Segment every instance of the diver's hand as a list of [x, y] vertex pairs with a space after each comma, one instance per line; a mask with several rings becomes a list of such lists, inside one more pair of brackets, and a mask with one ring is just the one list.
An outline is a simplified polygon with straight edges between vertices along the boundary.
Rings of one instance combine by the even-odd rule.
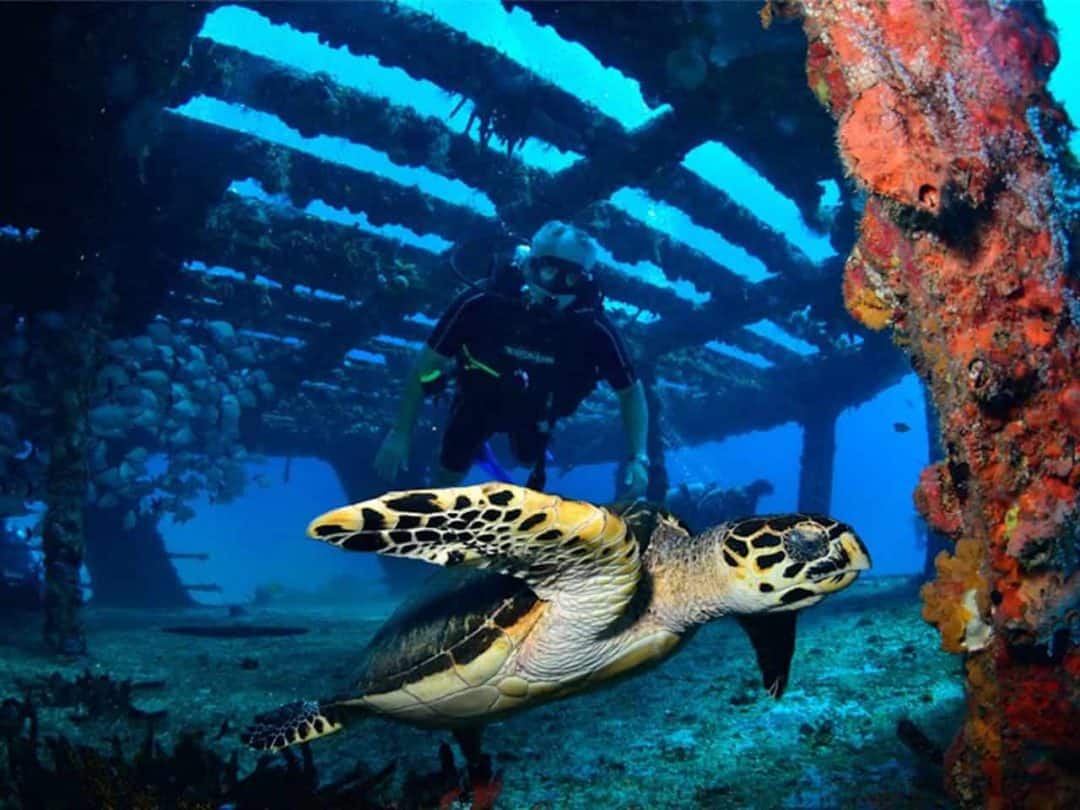
[[642, 459], [634, 458], [627, 462], [623, 481], [624, 489], [624, 497], [632, 499], [641, 498], [645, 495], [648, 483], [648, 469], [646, 464]]
[[392, 483], [400, 472], [408, 469], [408, 461], [410, 446], [410, 436], [406, 433], [392, 428], [387, 434], [377, 452], [374, 461], [373, 466], [377, 474], [386, 482]]

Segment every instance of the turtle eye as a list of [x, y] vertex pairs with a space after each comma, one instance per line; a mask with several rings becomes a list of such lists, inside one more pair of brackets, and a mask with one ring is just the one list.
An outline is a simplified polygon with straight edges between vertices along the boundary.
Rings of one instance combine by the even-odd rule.
[[798, 562], [807, 562], [819, 559], [827, 554], [829, 549], [829, 540], [828, 535], [822, 528], [810, 523], [800, 523], [785, 532], [783, 538], [783, 548], [792, 560]]

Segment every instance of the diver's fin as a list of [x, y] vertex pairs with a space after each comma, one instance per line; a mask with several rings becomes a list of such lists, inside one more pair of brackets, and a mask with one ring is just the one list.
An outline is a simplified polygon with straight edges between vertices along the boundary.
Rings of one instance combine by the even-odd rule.
[[640, 547], [623, 518], [602, 507], [507, 484], [489, 483], [466, 487], [396, 492], [329, 512], [312, 522], [308, 529], [309, 536], [348, 549], [416, 559], [443, 566], [463, 565], [487, 569], [522, 579], [544, 601], [555, 601], [573, 612], [578, 629], [599, 631], [620, 615], [632, 597], [640, 577]]
[[296, 701], [256, 716], [253, 724], [242, 735], [243, 742], [251, 748], [275, 752], [292, 745], [309, 741], [335, 732], [342, 729], [344, 716], [352, 708], [343, 704], [331, 702], [323, 705], [316, 701]]
[[739, 623], [746, 632], [754, 648], [764, 687], [773, 698], [779, 699], [784, 691], [788, 682], [790, 666], [795, 647], [797, 611], [782, 611], [784, 612], [743, 615], [737, 617]]

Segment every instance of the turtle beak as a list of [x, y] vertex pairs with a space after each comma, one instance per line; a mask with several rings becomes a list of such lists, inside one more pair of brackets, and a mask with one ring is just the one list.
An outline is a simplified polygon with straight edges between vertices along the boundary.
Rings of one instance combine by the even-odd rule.
[[829, 593], [843, 589], [852, 583], [857, 578], [859, 571], [868, 570], [871, 566], [870, 555], [864, 544], [854, 531], [848, 528], [831, 541], [829, 551], [823, 560], [811, 567], [807, 573], [808, 578], [817, 585], [818, 590], [823, 593]]
[[840, 534], [836, 541], [849, 560], [847, 570], [856, 572], [870, 569], [872, 564], [869, 552], [862, 541], [853, 530], [849, 529]]

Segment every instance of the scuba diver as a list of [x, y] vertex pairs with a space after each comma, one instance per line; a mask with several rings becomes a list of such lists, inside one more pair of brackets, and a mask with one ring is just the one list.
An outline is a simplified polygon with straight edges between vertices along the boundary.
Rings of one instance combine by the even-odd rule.
[[752, 515], [757, 514], [759, 499], [775, 492], [773, 484], [765, 479], [757, 479], [744, 486], [724, 490], [715, 483], [684, 482], [668, 490], [664, 503], [666, 508], [679, 516], [684, 523], [691, 528], [720, 524]]
[[628, 450], [621, 497], [640, 498], [647, 487], [649, 460], [645, 452], [648, 411], [644, 394], [621, 338], [603, 312], [601, 291], [595, 273], [597, 246], [584, 231], [559, 221], [551, 221], [539, 228], [528, 247], [520, 246], [511, 262], [497, 264], [489, 281], [465, 291], [448, 307], [422, 348], [405, 385], [397, 417], [375, 456], [374, 468], [379, 475], [391, 482], [407, 464], [413, 430], [423, 396], [437, 392], [453, 374], [456, 387], [442, 443], [436, 486], [452, 486], [460, 482], [477, 459], [484, 460], [487, 440], [496, 433], [507, 433], [514, 457], [531, 470], [526, 486], [542, 490], [546, 481], [545, 459], [552, 431], [558, 419], [571, 415], [601, 379], [617, 394]]

